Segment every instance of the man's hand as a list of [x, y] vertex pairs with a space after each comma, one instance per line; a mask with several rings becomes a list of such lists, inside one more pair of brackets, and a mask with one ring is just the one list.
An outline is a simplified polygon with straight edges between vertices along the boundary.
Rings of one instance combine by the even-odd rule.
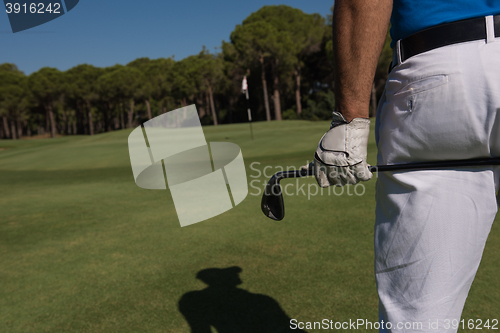
[[342, 186], [348, 184], [356, 184], [361, 180], [366, 181], [372, 178], [372, 174], [369, 170], [366, 162], [368, 137], [369, 133], [370, 120], [363, 118], [355, 118], [348, 122], [339, 112], [333, 112], [333, 118], [331, 128], [322, 138], [319, 143], [316, 151], [314, 164], [316, 180], [321, 187], [326, 187], [334, 185]]

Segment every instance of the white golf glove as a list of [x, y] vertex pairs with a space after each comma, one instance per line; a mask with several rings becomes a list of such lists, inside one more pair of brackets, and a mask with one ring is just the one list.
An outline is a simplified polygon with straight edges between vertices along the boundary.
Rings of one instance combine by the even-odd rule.
[[323, 136], [318, 145], [314, 160], [315, 176], [319, 186], [326, 187], [334, 185], [341, 186], [348, 184], [357, 184], [360, 180], [365, 181], [371, 179], [372, 174], [369, 170], [366, 162], [370, 120], [362, 118], [354, 118], [349, 122], [338, 112], [333, 112], [333, 118], [330, 130]]

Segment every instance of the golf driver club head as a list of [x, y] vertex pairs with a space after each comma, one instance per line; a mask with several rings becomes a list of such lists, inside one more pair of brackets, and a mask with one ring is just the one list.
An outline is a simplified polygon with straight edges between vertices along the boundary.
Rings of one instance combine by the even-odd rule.
[[310, 176], [314, 175], [314, 170], [310, 164], [309, 169], [302, 169], [290, 171], [284, 171], [276, 173], [269, 181], [265, 188], [263, 196], [262, 195], [261, 206], [262, 212], [268, 217], [274, 220], [279, 221], [284, 218], [285, 212], [282, 190], [280, 185], [280, 181], [285, 178], [294, 178]]

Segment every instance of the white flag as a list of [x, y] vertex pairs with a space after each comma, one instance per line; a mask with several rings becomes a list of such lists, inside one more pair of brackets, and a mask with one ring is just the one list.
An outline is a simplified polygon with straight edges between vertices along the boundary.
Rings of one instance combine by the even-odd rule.
[[248, 91], [248, 86], [246, 76], [244, 76], [242, 83], [242, 90], [244, 93], [247, 89]]

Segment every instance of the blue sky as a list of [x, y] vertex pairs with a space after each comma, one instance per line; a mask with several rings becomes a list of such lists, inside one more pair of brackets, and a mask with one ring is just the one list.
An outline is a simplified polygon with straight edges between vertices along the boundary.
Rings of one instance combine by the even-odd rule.
[[26, 75], [46, 66], [66, 70], [78, 64], [87, 63], [102, 67], [127, 63], [139, 57], [148, 57], [152, 59], [174, 55], [176, 60], [198, 53], [204, 44], [211, 52], [217, 52], [214, 48], [220, 46], [222, 40], [229, 41], [230, 32], [250, 14], [265, 5], [285, 4], [302, 10], [307, 13], [318, 13], [325, 16], [330, 12], [333, 0], [285, 0], [281, 1], [265, 0], [217, 0], [207, 1], [195, 0], [177, 1], [161, 0], [139, 1], [126, 0], [114, 1], [80, 0], [79, 4], [70, 12], [52, 21], [31, 29], [13, 34], [5, 11], [0, 12], [0, 63], [8, 62], [16, 64]]

